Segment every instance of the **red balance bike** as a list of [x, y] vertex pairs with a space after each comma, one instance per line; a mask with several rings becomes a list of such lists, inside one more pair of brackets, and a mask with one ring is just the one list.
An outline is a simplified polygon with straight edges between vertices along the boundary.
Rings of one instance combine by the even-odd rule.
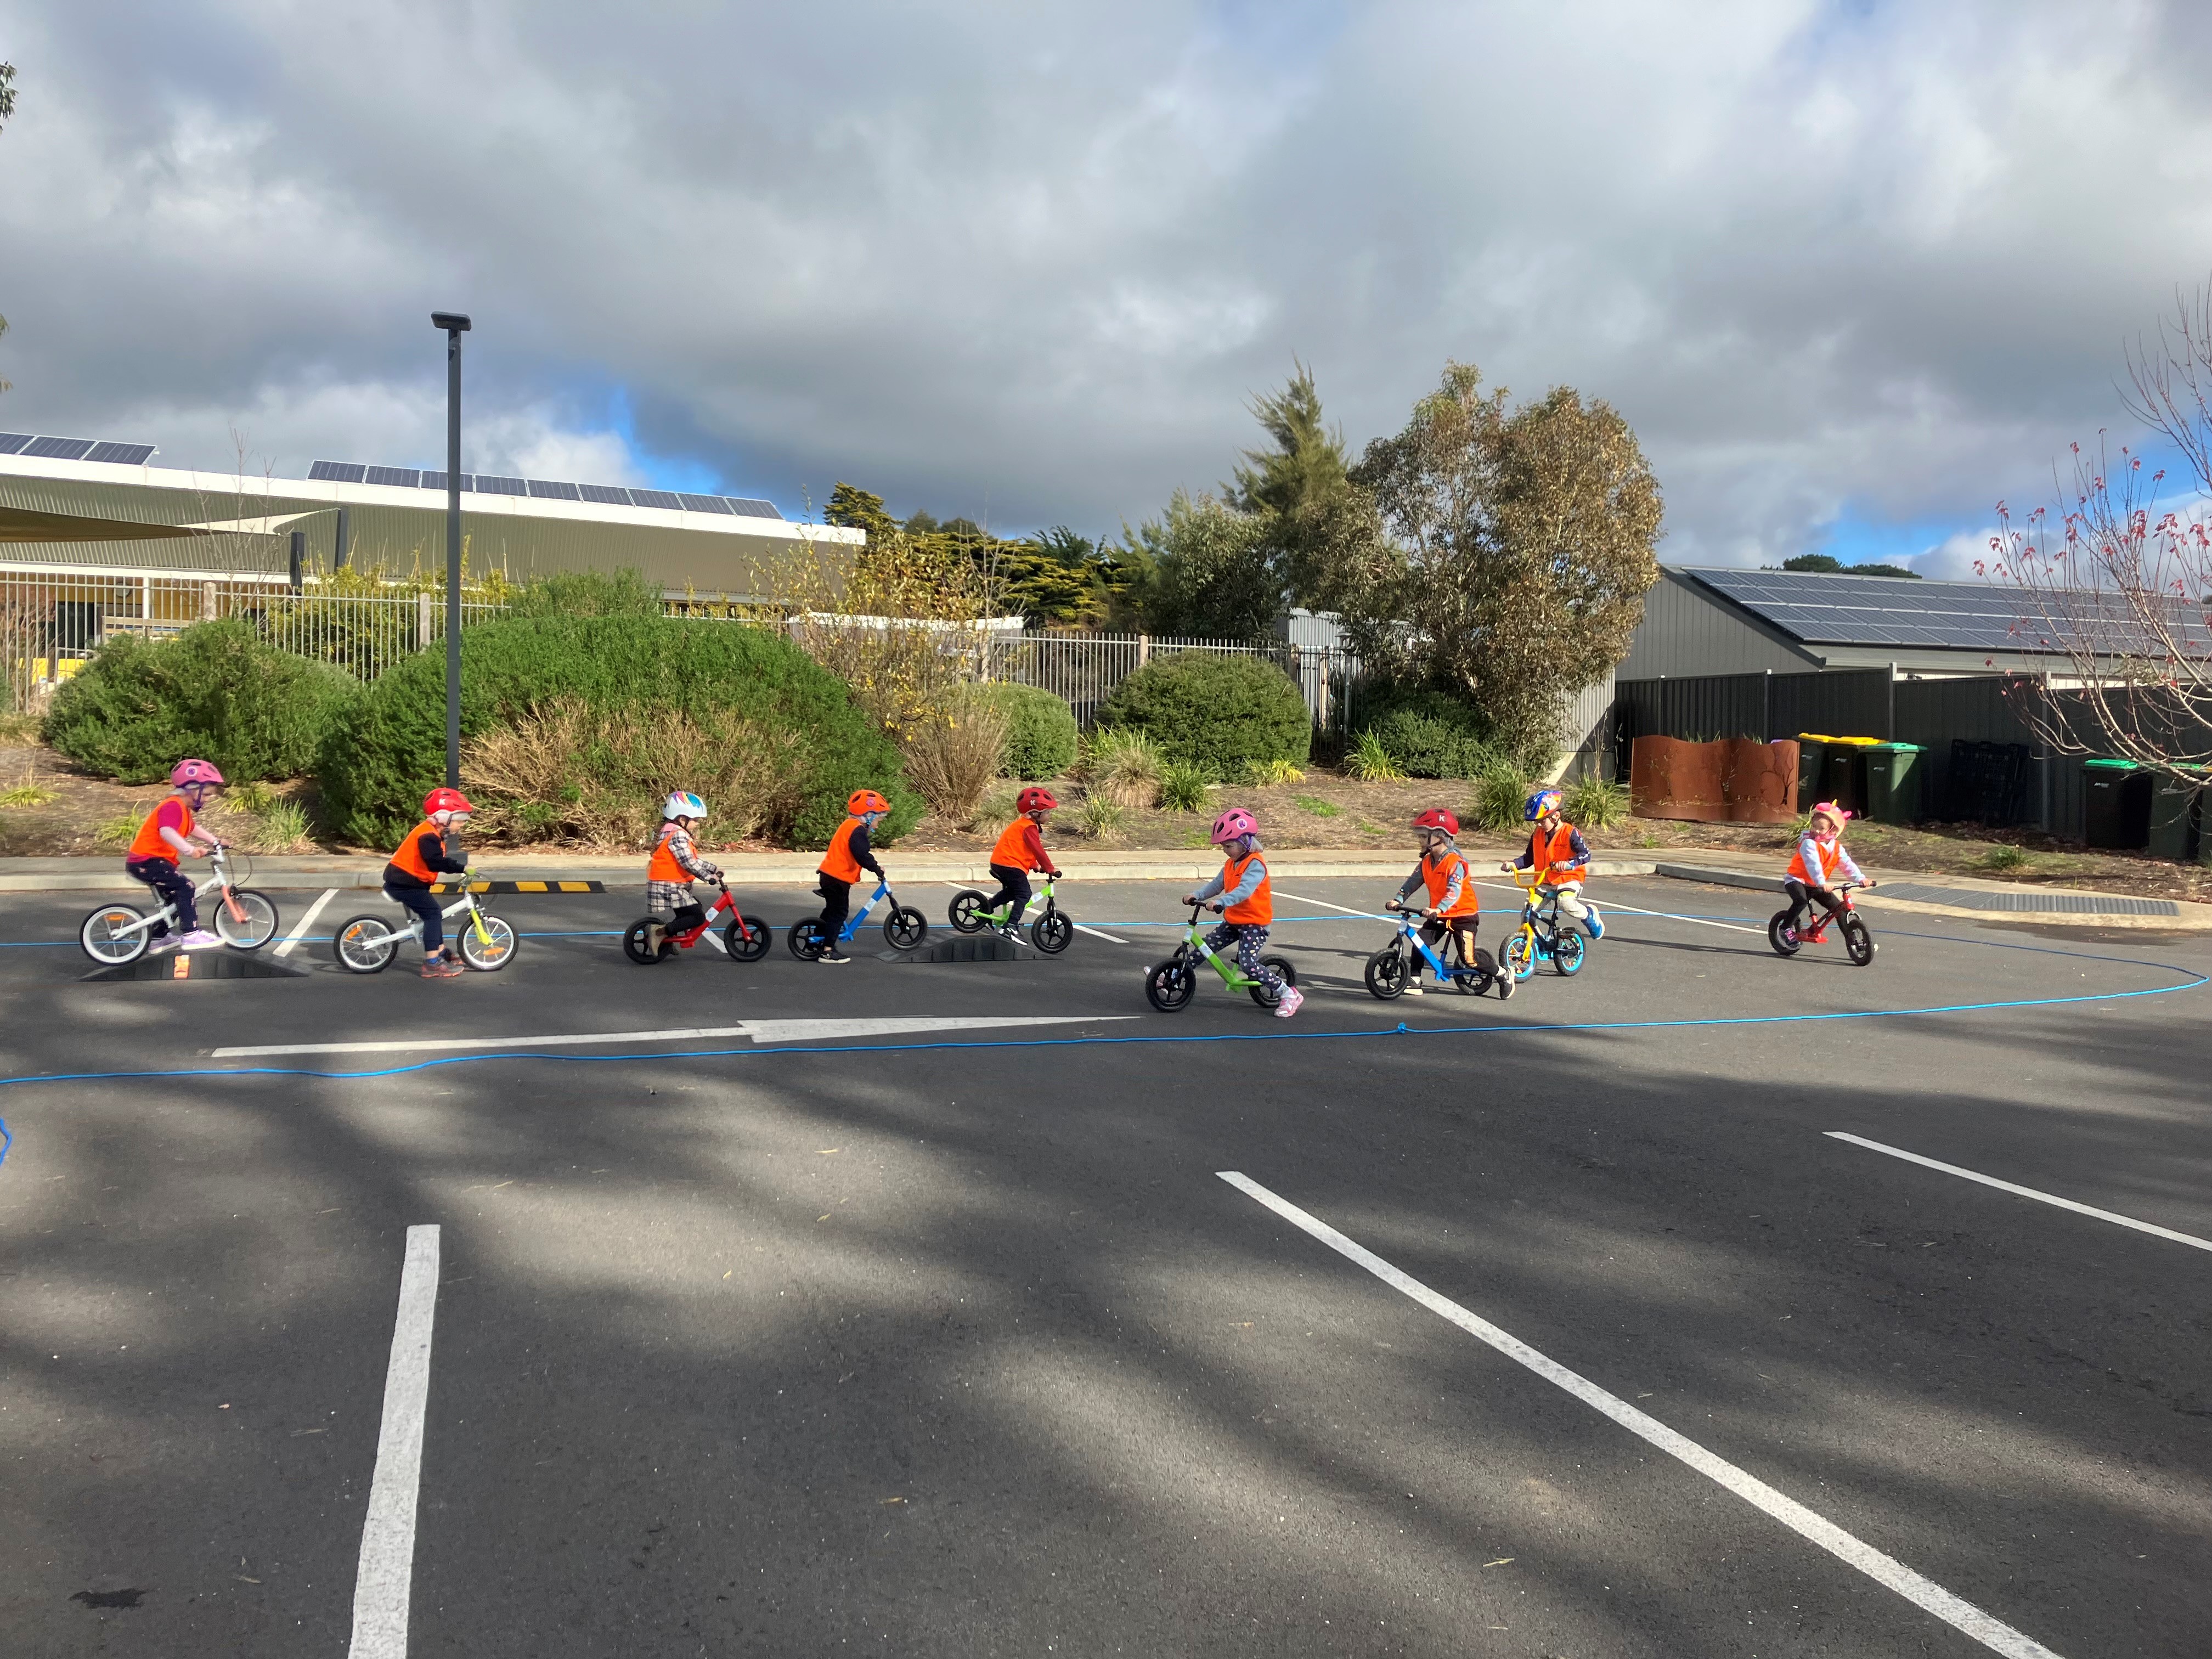
[[1808, 902], [1808, 922], [1793, 930], [1789, 925], [1790, 911], [1785, 908], [1769, 919], [1768, 933], [1772, 950], [1784, 957], [1794, 957], [1803, 945], [1824, 944], [1830, 924], [1838, 925], [1849, 960], [1856, 966], [1869, 965], [1877, 948], [1863, 918], [1855, 910], [1850, 895], [1852, 888], [1861, 884], [1844, 883], [1837, 884], [1838, 905], [1824, 912], [1817, 897]]
[[623, 948], [630, 959], [640, 965], [653, 965], [673, 956], [679, 950], [689, 951], [716, 926], [716, 918], [726, 912], [729, 919], [722, 928], [721, 943], [732, 962], [749, 963], [760, 960], [768, 952], [772, 940], [769, 926], [761, 919], [739, 914], [725, 884], [717, 882], [718, 895], [713, 905], [707, 908], [704, 921], [686, 929], [665, 931], [657, 951], [649, 949], [650, 929], [658, 918], [649, 916], [633, 922], [623, 935]]

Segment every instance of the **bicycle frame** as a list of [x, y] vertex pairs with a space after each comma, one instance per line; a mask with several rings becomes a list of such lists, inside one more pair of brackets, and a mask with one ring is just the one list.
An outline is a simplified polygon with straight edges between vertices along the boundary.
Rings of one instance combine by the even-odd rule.
[[[483, 914], [476, 901], [476, 896], [470, 884], [476, 878], [471, 872], [458, 878], [461, 884], [461, 896], [453, 904], [441, 908], [441, 919], [450, 919], [464, 910], [469, 912], [471, 927], [481, 945], [489, 950], [496, 943], [483, 923]], [[410, 911], [408, 920], [408, 930], [419, 945], [422, 940], [422, 924]]]
[[1211, 965], [1231, 989], [1249, 991], [1261, 982], [1247, 975], [1231, 960], [1218, 954], [1206, 940], [1200, 918], [1206, 908], [1203, 904], [1194, 907], [1182, 948], [1200, 957]]
[[851, 913], [837, 937], [837, 943], [841, 945], [849, 943], [855, 938], [860, 928], [878, 904], [889, 898], [896, 908], [896, 900], [886, 878], [879, 880], [878, 888], [861, 906]]
[[[1025, 908], [1024, 914], [1033, 920], [1055, 909], [1054, 893], [1054, 876], [1044, 875], [1040, 878], [1037, 891], [1032, 893], [1032, 900], [1041, 896], [1043, 902], [1042, 908], [1032, 910]], [[987, 927], [1003, 927], [1011, 919], [1011, 903], [990, 912], [978, 914], [975, 919]]]
[[[244, 927], [248, 920], [235, 901], [228, 860], [220, 848], [212, 856], [210, 874], [205, 880], [195, 883], [193, 891], [196, 902], [211, 890], [221, 888], [223, 906], [234, 921]], [[114, 937], [124, 938], [175, 921], [177, 915], [174, 904], [165, 903], [134, 924], [114, 931]]]
[[[1461, 973], [1475, 972], [1472, 963], [1460, 969], [1449, 968], [1422, 938], [1420, 929], [1425, 914], [1403, 905], [1391, 903], [1385, 906], [1386, 910], [1397, 912], [1400, 935], [1417, 951], [1441, 982], [1447, 981]], [[1451, 936], [1448, 931], [1437, 942], [1440, 946]]]
[[1801, 943], [1816, 945], [1825, 943], [1828, 926], [1856, 913], [1850, 894], [1858, 883], [1840, 883], [1835, 888], [1839, 902], [1834, 908], [1827, 908], [1816, 898], [1808, 898], [1808, 915], [1816, 908], [1822, 913], [1809, 926], [1797, 933]]

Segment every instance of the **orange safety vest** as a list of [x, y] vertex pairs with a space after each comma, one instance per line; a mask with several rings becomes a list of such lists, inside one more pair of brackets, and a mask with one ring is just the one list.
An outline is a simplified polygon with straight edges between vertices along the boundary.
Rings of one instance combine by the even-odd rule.
[[1821, 866], [1820, 872], [1816, 876], [1805, 866], [1802, 855], [1802, 838], [1794, 854], [1786, 874], [1810, 885], [1826, 889], [1833, 887], [1835, 872], [1840, 866], [1842, 856], [1840, 840], [1825, 842], [1814, 838], [1815, 851]]
[[863, 873], [862, 868], [849, 848], [854, 831], [865, 826], [859, 817], [848, 817], [833, 834], [823, 858], [817, 868], [820, 872], [847, 883], [856, 883]]
[[1529, 846], [1532, 874], [1537, 885], [1553, 884], [1553, 871], [1559, 871], [1565, 880], [1579, 879], [1585, 866], [1574, 861], [1572, 845], [1572, 827], [1563, 819], [1547, 842], [1540, 827], [1532, 833]]
[[[128, 857], [134, 859], [157, 858], [175, 862], [179, 857], [177, 851], [161, 835], [155, 821], [160, 808], [158, 804], [140, 825], [129, 848]], [[180, 795], [172, 797], [179, 805], [183, 817], [179, 833], [189, 839], [195, 824], [195, 817], [190, 804]]]
[[442, 833], [433, 821], [425, 819], [409, 833], [390, 860], [391, 865], [428, 885], [434, 885], [440, 878], [440, 873], [430, 869], [420, 848], [419, 843], [425, 834], [440, 837]]
[[[1240, 924], [1267, 926], [1272, 922], [1272, 896], [1271, 878], [1263, 862], [1260, 883], [1249, 897], [1229, 907], [1224, 914], [1225, 921]], [[1226, 861], [1222, 878], [1224, 892], [1233, 890], [1241, 882], [1248, 867], [1261, 855], [1255, 851], [1241, 859]]]
[[683, 884], [690, 883], [695, 878], [680, 865], [671, 849], [672, 836], [665, 830], [651, 857], [647, 874], [648, 882]]
[[1431, 908], [1438, 907], [1449, 886], [1453, 871], [1455, 866], [1462, 872], [1461, 896], [1451, 909], [1442, 913], [1449, 917], [1479, 915], [1480, 899], [1462, 855], [1452, 850], [1439, 862], [1433, 861], [1425, 854], [1421, 860], [1421, 871]]
[[1018, 817], [1004, 830], [999, 837], [989, 857], [988, 863], [1028, 871], [1042, 867], [1029, 848], [1026, 832], [1031, 826], [1029, 818]]

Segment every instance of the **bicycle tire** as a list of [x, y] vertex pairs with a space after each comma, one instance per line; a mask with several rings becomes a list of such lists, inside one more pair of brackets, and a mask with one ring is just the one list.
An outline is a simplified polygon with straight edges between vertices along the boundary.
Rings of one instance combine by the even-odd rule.
[[1855, 914], [1844, 915], [1839, 923], [1847, 955], [1853, 965], [1863, 967], [1871, 963], [1877, 948], [1865, 923]]
[[[125, 966], [144, 954], [150, 945], [149, 932], [140, 925], [146, 920], [144, 913], [127, 904], [113, 903], [99, 907], [86, 916], [79, 929], [79, 943], [88, 957], [103, 966]], [[116, 927], [137, 927], [137, 931], [118, 934]]]
[[956, 932], [965, 934], [981, 931], [988, 924], [980, 915], [990, 896], [977, 890], [963, 890], [955, 895], [948, 905], [947, 916], [949, 923]]
[[408, 936], [404, 932], [395, 932], [386, 917], [372, 915], [356, 915], [341, 924], [334, 933], [331, 944], [333, 959], [346, 971], [363, 975], [376, 974], [389, 967], [398, 953], [400, 941]]
[[1454, 975], [1455, 986], [1462, 994], [1480, 995], [1487, 992], [1498, 978], [1498, 964], [1486, 951], [1478, 947], [1472, 953], [1472, 966], [1457, 970]]
[[1777, 954], [1785, 958], [1794, 957], [1801, 947], [1802, 942], [1793, 934], [1785, 938], [1785, 930], [1789, 926], [1790, 910], [1777, 911], [1770, 919], [1767, 927], [1770, 945]]
[[1188, 1006], [1196, 994], [1195, 978], [1188, 965], [1180, 959], [1171, 958], [1155, 965], [1146, 974], [1145, 987], [1147, 1000], [1158, 1012], [1177, 1012]]
[[1525, 931], [1517, 933], [1507, 942], [1504, 954], [1504, 967], [1515, 981], [1525, 981], [1534, 975], [1535, 963], [1535, 954], [1530, 937]]
[[469, 968], [483, 972], [497, 972], [510, 964], [519, 949], [519, 933], [506, 919], [485, 912], [479, 916], [483, 930], [492, 937], [489, 944], [478, 935], [475, 921], [464, 922], [456, 935], [460, 957]]
[[732, 962], [750, 963], [763, 959], [771, 947], [773, 932], [763, 920], [755, 916], [740, 915], [732, 919], [726, 927], [723, 937], [729, 957]]
[[656, 965], [661, 959], [661, 953], [646, 948], [653, 918], [642, 918], [629, 925], [623, 935], [622, 948], [631, 961], [639, 965]]
[[1066, 915], [1054, 910], [1048, 910], [1030, 927], [1031, 942], [1041, 952], [1055, 955], [1066, 950], [1072, 942], [1074, 927]]
[[1552, 962], [1556, 973], [1562, 976], [1571, 976], [1579, 971], [1585, 963], [1587, 948], [1583, 935], [1571, 931], [1561, 931], [1554, 933], [1552, 952]]
[[1407, 976], [1405, 953], [1395, 943], [1378, 950], [1367, 959], [1364, 972], [1364, 983], [1370, 994], [1379, 1000], [1386, 1001], [1395, 1000], [1403, 994]]
[[886, 917], [883, 926], [884, 937], [894, 950], [910, 950], [917, 947], [926, 939], [929, 923], [921, 912], [911, 907], [895, 906]]
[[228, 946], [245, 951], [256, 951], [270, 942], [281, 925], [281, 914], [274, 902], [259, 891], [233, 888], [230, 896], [247, 918], [243, 925], [230, 915], [228, 906], [218, 897], [210, 912], [215, 931]]
[[[1285, 985], [1295, 988], [1297, 981], [1296, 969], [1287, 957], [1271, 956], [1261, 958], [1262, 967], [1272, 969], [1279, 975]], [[1277, 1006], [1280, 1000], [1279, 995], [1269, 994], [1262, 984], [1255, 984], [1250, 988], [1249, 995], [1259, 1006], [1271, 1010]]]
[[787, 933], [787, 947], [794, 958], [805, 962], [814, 962], [820, 957], [825, 947], [821, 924], [818, 919], [807, 919], [792, 925]]

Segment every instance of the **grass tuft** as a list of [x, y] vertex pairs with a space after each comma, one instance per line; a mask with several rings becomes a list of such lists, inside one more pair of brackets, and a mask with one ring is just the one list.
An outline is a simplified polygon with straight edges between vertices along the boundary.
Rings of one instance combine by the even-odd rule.
[[1332, 818], [1341, 816], [1343, 809], [1335, 804], [1316, 796], [1303, 795], [1295, 798], [1295, 804], [1302, 810], [1317, 817]]

